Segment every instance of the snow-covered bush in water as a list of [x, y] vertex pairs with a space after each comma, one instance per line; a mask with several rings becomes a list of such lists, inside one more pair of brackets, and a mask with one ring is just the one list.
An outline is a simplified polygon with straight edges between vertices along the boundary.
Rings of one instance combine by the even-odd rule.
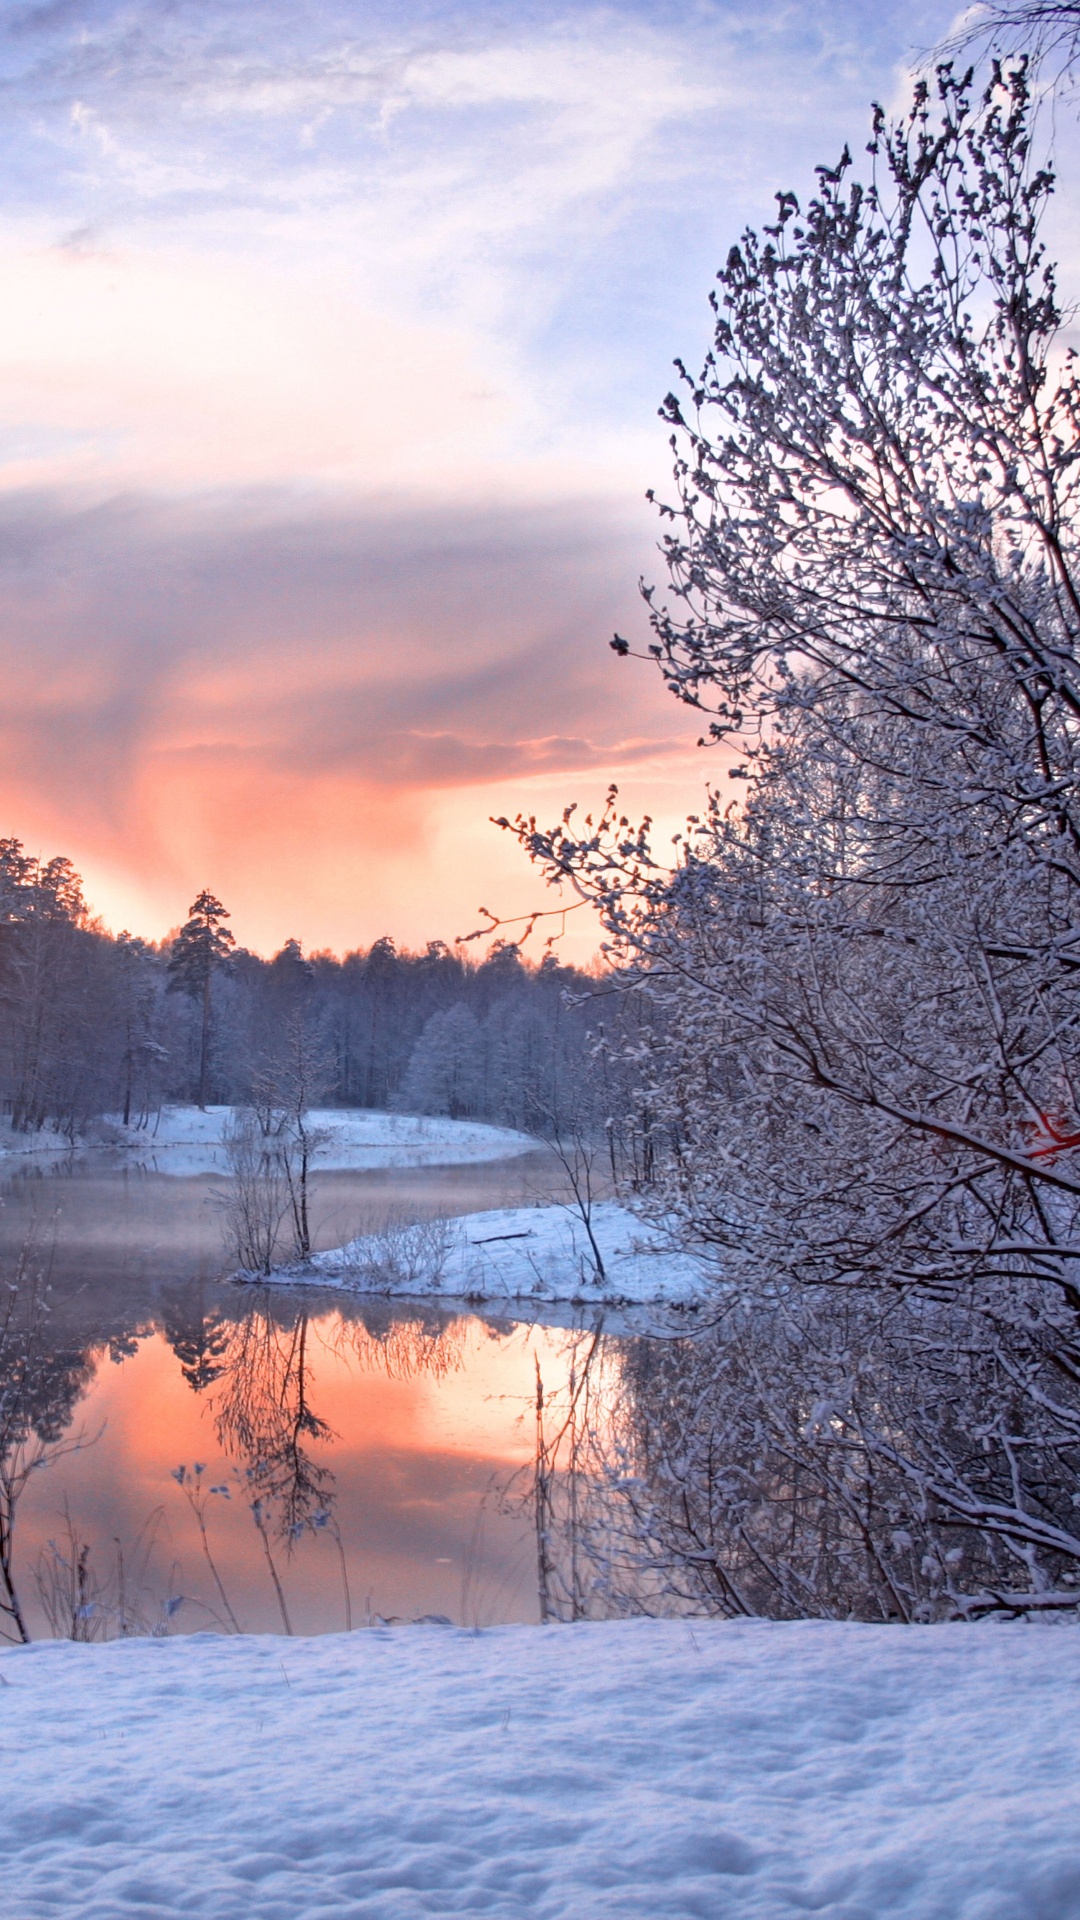
[[[1080, 384], [1061, 340], [1062, 312], [1038, 231], [1053, 179], [1034, 159], [1026, 74], [1020, 65], [977, 98], [945, 68], [898, 127], [875, 116], [869, 182], [857, 183], [846, 152], [803, 212], [788, 193], [764, 238], [748, 233], [718, 278], [716, 346], [702, 374], [665, 403], [678, 459], [666, 552], [674, 597], [652, 609], [652, 653], [674, 695], [709, 714], [710, 738], [738, 759], [745, 803], [691, 821], [677, 870], [665, 870], [613, 802], [595, 826], [517, 824], [533, 856], [600, 904], [615, 956], [662, 1009], [663, 1052], [647, 1061], [641, 1087], [675, 1143], [659, 1173], [659, 1202], [715, 1251], [730, 1297], [765, 1313], [791, 1293], [816, 1329], [852, 1317], [835, 1357], [839, 1420], [865, 1474], [885, 1470], [906, 1483], [928, 1561], [942, 1525], [967, 1541], [960, 1593], [1073, 1605], [1067, 1570], [1080, 1564], [1080, 1117], [1080, 585], [1077, 508]], [[789, 1419], [804, 1434], [818, 1396], [820, 1367], [807, 1360]], [[712, 1404], [735, 1389], [730, 1352], [718, 1343]]]

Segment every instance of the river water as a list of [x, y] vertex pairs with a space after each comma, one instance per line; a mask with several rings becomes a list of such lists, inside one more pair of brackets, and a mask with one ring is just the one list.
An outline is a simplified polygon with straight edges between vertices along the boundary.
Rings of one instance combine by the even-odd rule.
[[[117, 1164], [102, 1154], [49, 1165], [8, 1162], [0, 1178], [0, 1259], [9, 1269], [29, 1239], [49, 1274], [48, 1366], [35, 1415], [38, 1429], [67, 1449], [31, 1477], [17, 1512], [16, 1563], [21, 1598], [34, 1636], [65, 1630], [74, 1597], [86, 1635], [112, 1635], [124, 1622], [141, 1630], [331, 1631], [373, 1619], [437, 1614], [470, 1626], [538, 1618], [535, 1541], [527, 1501], [534, 1444], [537, 1366], [549, 1397], [562, 1390], [578, 1339], [567, 1329], [330, 1292], [237, 1286], [224, 1277], [219, 1175], [179, 1177]], [[540, 1151], [513, 1160], [465, 1166], [324, 1173], [317, 1178], [314, 1211], [318, 1245], [334, 1245], [383, 1220], [521, 1204], [557, 1191], [556, 1170]]]

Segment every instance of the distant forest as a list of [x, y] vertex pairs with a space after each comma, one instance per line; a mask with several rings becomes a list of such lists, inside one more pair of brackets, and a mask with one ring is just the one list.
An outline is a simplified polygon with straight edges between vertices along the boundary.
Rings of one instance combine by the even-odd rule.
[[184, 928], [158, 945], [124, 932], [113, 936], [89, 915], [78, 874], [65, 857], [41, 862], [11, 838], [0, 842], [0, 1105], [16, 1132], [51, 1126], [73, 1137], [101, 1114], [114, 1114], [144, 1125], [164, 1102], [247, 1103], [301, 1057], [311, 1104], [381, 1108], [482, 1119], [531, 1131], [550, 1132], [572, 1092], [577, 1099], [585, 1060], [595, 1049], [597, 979], [546, 957], [538, 967], [526, 964], [515, 946], [502, 943], [474, 960], [436, 940], [420, 953], [399, 951], [389, 937], [339, 959], [328, 953], [305, 954], [292, 939], [269, 961], [234, 944], [222, 904], [201, 893]]

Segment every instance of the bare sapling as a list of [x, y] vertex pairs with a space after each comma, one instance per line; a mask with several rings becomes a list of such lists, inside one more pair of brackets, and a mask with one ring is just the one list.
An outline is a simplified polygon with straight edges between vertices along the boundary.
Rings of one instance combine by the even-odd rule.
[[264, 1555], [273, 1586], [285, 1633], [292, 1637], [293, 1631], [282, 1583], [270, 1544], [269, 1519], [266, 1503], [262, 1497], [257, 1497], [251, 1504], [252, 1516], [261, 1541]]
[[597, 1164], [605, 1149], [586, 1134], [579, 1124], [572, 1124], [569, 1130], [558, 1128], [551, 1137], [551, 1145], [562, 1169], [572, 1197], [570, 1204], [575, 1217], [581, 1224], [588, 1242], [593, 1279], [600, 1285], [606, 1284], [607, 1277], [601, 1250], [595, 1232], [594, 1213], [597, 1202]]
[[103, 1569], [95, 1558], [92, 1542], [83, 1536], [65, 1498], [62, 1510], [63, 1529], [40, 1548], [34, 1574], [38, 1598], [53, 1637], [86, 1643], [139, 1636], [159, 1637], [169, 1631], [186, 1598], [172, 1591], [179, 1569], [174, 1561], [170, 1570], [165, 1598], [151, 1571], [163, 1527], [164, 1511], [157, 1507], [142, 1525], [128, 1550], [120, 1538], [114, 1538], [112, 1564]]
[[104, 1588], [92, 1563], [91, 1543], [80, 1538], [65, 1500], [63, 1512], [64, 1531], [60, 1541], [51, 1538], [40, 1551], [35, 1571], [35, 1582], [40, 1603], [53, 1637], [87, 1643], [106, 1637], [108, 1613]]
[[605, 1127], [599, 1102], [601, 1089], [591, 1049], [571, 1081], [569, 1073], [556, 1077], [550, 1102], [539, 1108], [545, 1136], [561, 1170], [570, 1198], [559, 1197], [582, 1228], [588, 1245], [588, 1260], [592, 1279], [603, 1287], [607, 1279], [602, 1252], [595, 1233], [595, 1207], [610, 1193], [610, 1182], [603, 1165], [614, 1157], [610, 1129]]
[[266, 1276], [271, 1272], [280, 1246], [283, 1225], [291, 1211], [291, 1191], [278, 1136], [267, 1129], [265, 1115], [252, 1108], [235, 1108], [224, 1130], [223, 1143], [230, 1176], [230, 1186], [217, 1197], [222, 1210], [224, 1237], [228, 1254], [244, 1272]]
[[325, 1129], [312, 1124], [311, 1107], [325, 1092], [331, 1078], [332, 1055], [312, 1029], [304, 1007], [295, 1008], [286, 1019], [277, 1052], [255, 1077], [253, 1085], [253, 1104], [267, 1141], [274, 1140], [288, 1197], [288, 1218], [291, 1225], [291, 1257], [303, 1260], [310, 1255], [313, 1245], [311, 1172], [314, 1161], [330, 1136]]

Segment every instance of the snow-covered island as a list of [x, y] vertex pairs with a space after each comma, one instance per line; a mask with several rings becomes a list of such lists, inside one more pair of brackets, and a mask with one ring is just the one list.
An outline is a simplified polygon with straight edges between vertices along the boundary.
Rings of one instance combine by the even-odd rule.
[[592, 1304], [685, 1306], [701, 1299], [710, 1278], [699, 1260], [673, 1246], [669, 1235], [613, 1201], [592, 1206], [588, 1220], [572, 1205], [550, 1205], [486, 1211], [368, 1234], [278, 1272], [277, 1279], [396, 1297], [442, 1297], [489, 1302], [571, 1302]]
[[398, 1626], [311, 1639], [184, 1637], [85, 1646], [48, 1642], [0, 1653], [0, 1706], [8, 1761], [0, 1810], [5, 1912], [22, 1920], [188, 1920], [420, 1919], [451, 1914], [501, 1920], [837, 1920], [1074, 1920], [1080, 1909], [1080, 1639], [1074, 1626], [1030, 1624], [904, 1628], [852, 1624], [638, 1620], [473, 1632], [443, 1626]]

